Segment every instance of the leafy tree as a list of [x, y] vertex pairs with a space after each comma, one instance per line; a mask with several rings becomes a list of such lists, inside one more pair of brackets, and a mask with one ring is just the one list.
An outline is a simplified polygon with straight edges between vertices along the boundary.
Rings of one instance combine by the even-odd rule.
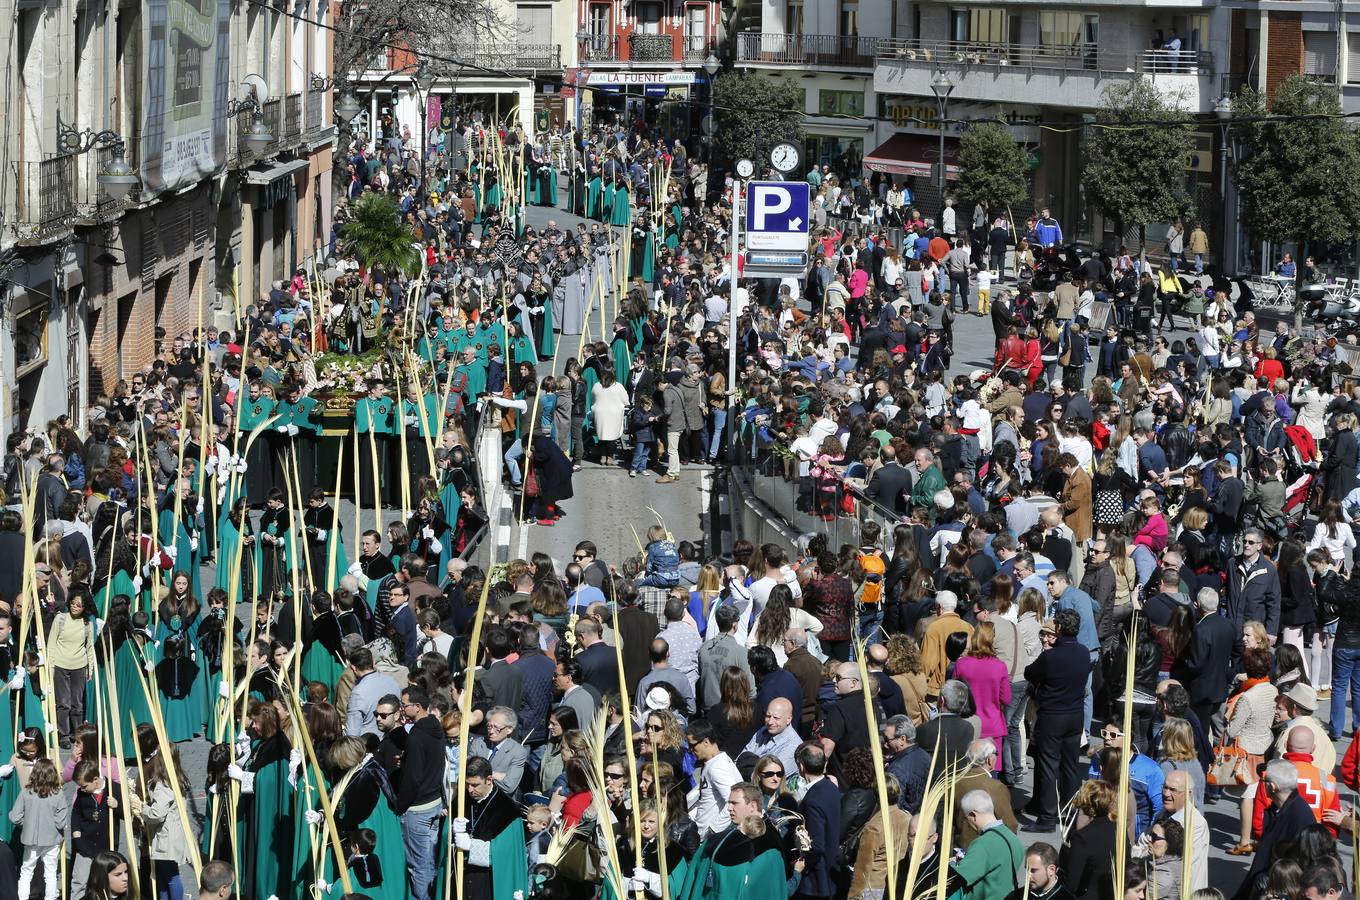
[[1007, 207], [1016, 204], [1028, 194], [1025, 154], [1002, 122], [986, 122], [969, 125], [962, 133], [959, 140], [959, 159], [961, 170], [955, 189], [962, 197], [981, 202], [988, 208]]
[[[1316, 116], [1320, 118], [1279, 121], [1244, 121], [1232, 127], [1243, 150], [1232, 169], [1241, 204], [1240, 219], [1254, 239], [1295, 242], [1298, 249], [1298, 278], [1303, 278], [1303, 261], [1313, 244], [1350, 241], [1360, 228], [1360, 135], [1340, 118], [1342, 109], [1337, 89], [1294, 74], [1281, 83], [1270, 98], [1253, 89], [1245, 87], [1233, 101], [1234, 118]], [[1296, 324], [1301, 325], [1301, 309], [1296, 309]]]
[[772, 79], [756, 73], [729, 72], [716, 77], [713, 84], [714, 96], [715, 137], [718, 153], [730, 163], [749, 157], [763, 172], [762, 157], [778, 142], [787, 140], [801, 148], [803, 143], [804, 93], [791, 79]]
[[1104, 91], [1104, 103], [1086, 140], [1086, 163], [1081, 177], [1088, 195], [1100, 212], [1116, 221], [1121, 236], [1131, 223], [1139, 226], [1140, 249], [1145, 242], [1147, 223], [1173, 220], [1183, 213], [1188, 203], [1185, 183], [1187, 162], [1193, 149], [1193, 135], [1183, 123], [1187, 115], [1177, 100], [1171, 101], [1151, 82], [1140, 76], [1128, 82], [1112, 85]]
[[341, 233], [342, 252], [353, 255], [367, 271], [380, 263], [386, 271], [413, 274], [420, 269], [420, 257], [414, 246], [412, 233], [400, 223], [398, 206], [388, 195], [367, 192], [349, 207], [351, 214]]

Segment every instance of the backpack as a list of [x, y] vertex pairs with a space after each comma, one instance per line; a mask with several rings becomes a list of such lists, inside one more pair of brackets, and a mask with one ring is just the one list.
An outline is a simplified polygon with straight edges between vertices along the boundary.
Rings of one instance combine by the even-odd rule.
[[859, 602], [866, 606], [878, 606], [883, 602], [884, 578], [886, 571], [886, 565], [880, 551], [876, 550], [870, 553], [860, 553], [857, 558], [863, 577], [859, 595]]

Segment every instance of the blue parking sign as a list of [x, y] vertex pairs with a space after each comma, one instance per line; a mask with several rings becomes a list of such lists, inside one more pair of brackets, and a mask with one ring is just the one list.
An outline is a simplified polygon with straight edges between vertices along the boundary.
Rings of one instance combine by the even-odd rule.
[[808, 245], [810, 197], [808, 184], [803, 181], [775, 181], [771, 182], [750, 182], [747, 186], [746, 211], [746, 248], [756, 250], [792, 250], [805, 251]]

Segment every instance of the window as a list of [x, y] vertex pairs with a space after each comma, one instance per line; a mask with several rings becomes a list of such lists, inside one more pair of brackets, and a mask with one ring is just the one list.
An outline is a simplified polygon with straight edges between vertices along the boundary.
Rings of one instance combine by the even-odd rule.
[[709, 43], [708, 28], [708, 10], [706, 6], [692, 5], [686, 7], [685, 12], [686, 23], [685, 28], [686, 56], [702, 56], [707, 49]]
[[787, 0], [785, 11], [785, 33], [789, 35], [799, 35], [803, 34], [804, 16], [804, 0]]
[[1360, 83], [1360, 32], [1349, 32], [1347, 38], [1347, 83]]
[[1332, 81], [1335, 76], [1337, 40], [1334, 33], [1320, 31], [1304, 31], [1304, 61], [1303, 74], [1325, 81]]
[[552, 30], [551, 26], [552, 10], [550, 6], [533, 6], [521, 4], [516, 7], [517, 23], [517, 45], [522, 46], [544, 46], [552, 43]]
[[819, 94], [819, 112], [824, 115], [864, 115], [864, 96], [862, 91], [847, 91], [821, 90]]
[[1075, 54], [1083, 49], [1085, 45], [1093, 45], [1097, 43], [1098, 25], [1097, 17], [1079, 12], [1052, 10], [1042, 10], [1039, 17], [1040, 27], [1040, 45], [1048, 49], [1069, 51]]
[[646, 0], [646, 2], [637, 2], [636, 7], [636, 31], [643, 34], [656, 34], [660, 33], [661, 11], [661, 3], [657, 0]]
[[839, 31], [840, 36], [857, 36], [859, 31], [858, 24], [858, 16], [859, 4], [858, 0], [840, 0]]
[[1010, 43], [1018, 43], [1019, 18], [1010, 15], [1003, 8], [979, 7], [968, 9], [956, 9], [951, 11], [951, 30], [950, 37], [951, 41], [999, 45]]
[[595, 37], [608, 35], [611, 33], [610, 18], [611, 7], [607, 4], [592, 4], [589, 9], [589, 25], [588, 30], [590, 34]]

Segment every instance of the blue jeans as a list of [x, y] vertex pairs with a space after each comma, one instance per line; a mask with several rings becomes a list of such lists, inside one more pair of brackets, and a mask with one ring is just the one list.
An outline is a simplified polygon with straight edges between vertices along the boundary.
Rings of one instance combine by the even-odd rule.
[[651, 442], [641, 441], [635, 441], [634, 444], [632, 462], [630, 468], [631, 471], [641, 473], [646, 469], [649, 455]]
[[437, 804], [427, 809], [409, 810], [401, 816], [401, 825], [406, 853], [413, 900], [429, 900], [435, 877], [436, 848], [441, 807]]
[[1332, 658], [1332, 689], [1328, 730], [1336, 737], [1342, 736], [1346, 729], [1346, 703], [1349, 695], [1354, 720], [1360, 727], [1360, 665], [1360, 648], [1348, 648], [1334, 647]]
[[708, 453], [708, 459], [711, 463], [716, 460], [723, 437], [728, 412], [724, 409], [711, 409], [710, 414], [710, 433]]
[[1093, 674], [1094, 668], [1099, 658], [1098, 653], [1093, 651], [1090, 657], [1091, 665], [1086, 682], [1083, 710], [1084, 733], [1089, 736], [1090, 732], [1093, 713]]
[[858, 637], [867, 644], [875, 643], [875, 637], [880, 630], [884, 619], [884, 612], [880, 604], [872, 610], [866, 609], [861, 611], [858, 616]]
[[1011, 682], [1012, 700], [1005, 708], [1004, 712], [1007, 729], [1007, 734], [1003, 741], [1003, 773], [1017, 782], [1021, 779], [1025, 762], [1022, 752], [1020, 730], [1028, 704], [1027, 683], [1024, 679]]
[[178, 864], [170, 860], [152, 860], [157, 888], [157, 897], [161, 900], [183, 900], [184, 894], [182, 880]]
[[517, 486], [521, 484], [522, 474], [518, 462], [525, 455], [522, 440], [517, 440], [505, 451], [504, 459], [509, 471], [512, 484]]

